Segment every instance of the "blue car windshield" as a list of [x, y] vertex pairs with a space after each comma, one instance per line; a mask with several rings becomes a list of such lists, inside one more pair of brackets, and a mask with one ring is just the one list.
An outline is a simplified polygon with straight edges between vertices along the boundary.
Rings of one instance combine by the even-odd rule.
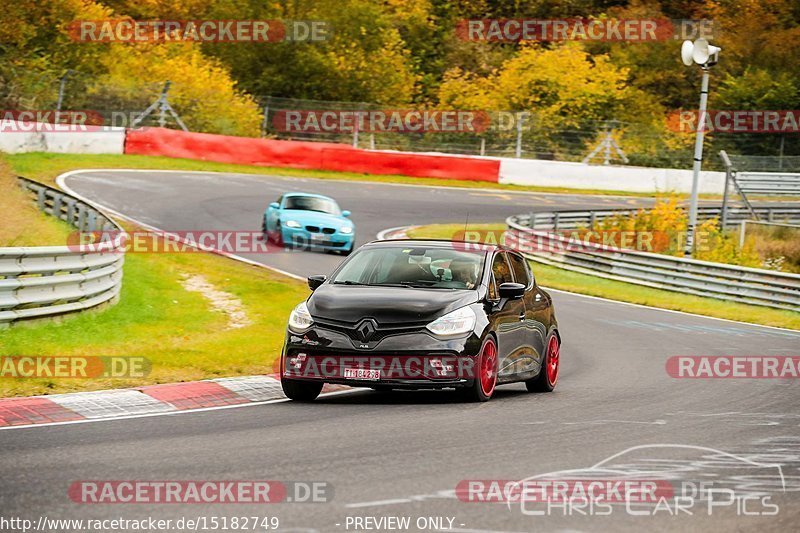
[[290, 196], [285, 199], [283, 209], [290, 210], [302, 210], [320, 212], [338, 216], [342, 213], [337, 204], [331, 200], [323, 198], [306, 196]]
[[358, 252], [346, 262], [338, 273], [331, 280], [333, 284], [352, 285], [418, 287], [441, 289], [475, 289], [479, 283], [483, 267], [485, 252], [452, 248], [415, 246], [406, 248], [393, 246], [364, 249]]

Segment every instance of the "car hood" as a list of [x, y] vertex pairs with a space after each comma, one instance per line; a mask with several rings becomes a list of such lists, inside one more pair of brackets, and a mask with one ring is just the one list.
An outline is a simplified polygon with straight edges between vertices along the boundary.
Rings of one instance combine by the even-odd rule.
[[337, 228], [351, 225], [351, 221], [344, 217], [314, 211], [292, 210], [284, 210], [281, 214], [281, 220], [295, 220], [303, 225], [310, 225], [323, 226]]
[[371, 287], [324, 284], [316, 289], [310, 298], [307, 305], [312, 316], [317, 318], [354, 323], [366, 317], [374, 318], [379, 324], [419, 323], [431, 321], [453, 310], [478, 301], [477, 290], [424, 289], [401, 287]]

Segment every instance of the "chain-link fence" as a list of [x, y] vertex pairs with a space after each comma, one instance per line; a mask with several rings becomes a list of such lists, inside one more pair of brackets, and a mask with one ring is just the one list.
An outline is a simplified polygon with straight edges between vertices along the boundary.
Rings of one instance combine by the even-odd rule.
[[[94, 116], [101, 116], [104, 124], [115, 126], [160, 126], [212, 133], [340, 143], [371, 149], [530, 158], [603, 164], [623, 164], [678, 168], [691, 168], [694, 137], [693, 133], [672, 131], [665, 124], [609, 120], [578, 120], [569, 116], [544, 119], [534, 111], [470, 111], [488, 117], [487, 127], [476, 131], [415, 132], [346, 130], [327, 131], [313, 128], [290, 130], [280, 126], [286, 112], [331, 112], [419, 111], [427, 108], [412, 104], [391, 108], [371, 103], [325, 101], [268, 96], [254, 97], [239, 94], [227, 100], [214, 92], [172, 83], [165, 94], [166, 80], [156, 83], [132, 82], [126, 85], [106, 83], [87, 73], [69, 71], [58, 77], [43, 77], [31, 97], [4, 102], [6, 110], [11, 104], [30, 109], [90, 110]], [[739, 169], [756, 170], [797, 170], [800, 159], [800, 133], [706, 133], [704, 169], [723, 169], [716, 155], [722, 149], [751, 158]]]

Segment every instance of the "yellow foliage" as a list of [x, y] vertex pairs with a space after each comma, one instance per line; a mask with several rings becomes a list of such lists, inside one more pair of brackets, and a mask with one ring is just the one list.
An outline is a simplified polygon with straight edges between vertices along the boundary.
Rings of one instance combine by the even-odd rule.
[[579, 125], [581, 121], [610, 119], [609, 113], [627, 97], [626, 86], [627, 70], [615, 67], [605, 55], [590, 56], [580, 43], [569, 43], [552, 48], [545, 48], [535, 44], [523, 45], [517, 55], [503, 63], [502, 67], [485, 77], [476, 76], [456, 68], [446, 72], [439, 94], [442, 103], [465, 109], [512, 110], [527, 110], [535, 112], [537, 119], [546, 123], [557, 122], [562, 125]]
[[172, 82], [168, 100], [191, 131], [201, 131], [244, 136], [258, 136], [261, 119], [260, 110], [253, 98], [238, 90], [228, 71], [217, 60], [204, 56], [197, 45], [190, 43], [138, 44], [134, 45], [122, 44], [111, 44], [108, 53], [102, 60], [108, 73], [93, 90], [99, 91], [112, 86], [117, 97], [141, 101], [141, 87], [149, 83], [154, 91], [150, 100], [155, 100], [161, 84], [168, 80]]

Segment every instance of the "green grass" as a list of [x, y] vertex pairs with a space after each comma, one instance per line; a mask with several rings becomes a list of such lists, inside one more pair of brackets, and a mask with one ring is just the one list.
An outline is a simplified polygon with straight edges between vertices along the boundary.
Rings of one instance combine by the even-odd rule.
[[[800, 330], [800, 313], [766, 308], [661, 290], [602, 278], [566, 270], [556, 267], [535, 262], [530, 263], [538, 283], [546, 287], [626, 302], [757, 324]], [[426, 225], [408, 230], [411, 238], [437, 238], [450, 239], [455, 233], [464, 230], [463, 226], [454, 224]], [[490, 231], [493, 237], [498, 237], [506, 229], [504, 224], [469, 225], [468, 229]]]
[[[147, 377], [139, 379], [0, 379], [0, 397], [103, 389], [228, 376], [272, 373], [283, 339], [286, 321], [292, 308], [309, 294], [304, 283], [274, 273], [266, 269], [247, 265], [222, 257], [198, 252], [177, 254], [127, 254], [121, 300], [114, 306], [66, 318], [61, 322], [24, 323], [0, 332], [0, 353], [7, 355], [47, 356], [52, 355], [79, 356], [140, 356], [148, 358], [153, 368]], [[228, 316], [212, 310], [209, 303], [201, 294], [185, 290], [180, 282], [182, 275], [203, 275], [213, 285], [238, 297], [252, 324], [238, 329], [228, 329]]]
[[41, 212], [31, 200], [31, 196], [20, 188], [14, 172], [2, 154], [0, 155], [0, 210], [2, 217], [0, 224], [0, 247], [10, 247], [33, 246], [66, 244], [68, 235], [73, 231], [68, 224]]
[[[418, 178], [395, 175], [374, 175], [357, 173], [309, 170], [229, 164], [175, 158], [133, 155], [124, 155], [56, 154], [33, 152], [6, 156], [15, 170], [20, 175], [52, 184], [57, 175], [70, 170], [86, 168], [120, 168], [228, 172], [325, 179], [454, 187], [459, 188], [479, 188], [506, 191], [518, 191], [575, 194], [605, 195], [647, 197], [663, 196], [664, 193], [635, 193], [623, 191], [611, 191], [592, 189], [574, 189], [563, 187], [532, 187], [477, 181], [467, 181], [427, 178]], [[713, 194], [701, 197], [714, 198]], [[689, 195], [676, 195], [681, 198]]]

